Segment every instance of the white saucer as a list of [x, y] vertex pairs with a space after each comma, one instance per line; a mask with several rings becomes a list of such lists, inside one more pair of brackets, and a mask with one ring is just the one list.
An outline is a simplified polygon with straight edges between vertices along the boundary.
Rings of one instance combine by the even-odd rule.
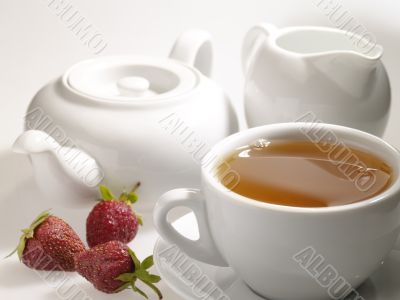
[[[231, 268], [227, 268], [217, 267], [200, 262], [190, 258], [182, 252], [177, 247], [159, 239], [156, 244], [154, 250], [154, 257], [156, 266], [164, 282], [168, 284], [174, 291], [185, 299], [190, 300], [262, 300], [264, 299], [256, 295], [239, 279]], [[359, 294], [366, 300], [400, 300], [400, 251], [394, 250], [390, 254], [384, 265], [374, 274], [358, 289]], [[184, 235], [191, 238], [195, 238], [196, 220], [192, 212], [175, 221], [173, 225], [180, 232]], [[212, 291], [211, 296], [207, 297], [207, 291]], [[188, 273], [193, 274], [192, 278], [188, 279]]]

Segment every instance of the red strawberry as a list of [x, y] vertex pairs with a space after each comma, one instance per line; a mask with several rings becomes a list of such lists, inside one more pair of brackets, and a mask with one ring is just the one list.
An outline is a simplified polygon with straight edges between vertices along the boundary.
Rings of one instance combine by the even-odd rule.
[[106, 242], [116, 240], [124, 243], [128, 243], [134, 239], [142, 222], [140, 217], [132, 210], [131, 205], [137, 201], [137, 196], [134, 191], [139, 187], [140, 183], [138, 183], [130, 193], [122, 193], [118, 200], [112, 194], [105, 186], [101, 186], [100, 190], [103, 199], [93, 208], [88, 217], [86, 223], [87, 241], [90, 248]]
[[130, 288], [147, 298], [147, 295], [135, 285], [138, 279], [155, 291], [161, 300], [163, 295], [154, 284], [161, 280], [160, 276], [149, 274], [148, 269], [153, 266], [153, 256], [147, 258], [141, 263], [136, 256], [135, 253], [124, 244], [119, 241], [110, 241], [103, 244], [98, 245], [86, 251], [79, 254], [75, 257], [75, 264], [77, 272], [93, 284], [95, 288], [106, 293], [116, 293], [128, 288]]
[[85, 251], [85, 246], [72, 228], [60, 218], [50, 215], [49, 211], [45, 211], [38, 216], [32, 223], [29, 228], [22, 230], [23, 234], [17, 247], [9, 256], [17, 252], [20, 259], [24, 264], [30, 268], [41, 270], [55, 270], [74, 271], [74, 256], [78, 253]]

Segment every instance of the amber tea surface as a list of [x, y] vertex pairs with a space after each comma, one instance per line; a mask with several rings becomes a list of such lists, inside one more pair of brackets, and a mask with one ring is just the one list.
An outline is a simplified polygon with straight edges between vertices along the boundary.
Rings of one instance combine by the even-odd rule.
[[[308, 141], [269, 141], [261, 140], [254, 144], [241, 147], [237, 149], [224, 160], [229, 166], [239, 174], [240, 178], [234, 188], [230, 187], [234, 192], [255, 200], [281, 205], [300, 207], [324, 207], [350, 204], [368, 199], [381, 193], [389, 187], [393, 176], [391, 167], [387, 165], [383, 159], [359, 149], [351, 148], [340, 145], [319, 144]], [[220, 178], [222, 184], [224, 179]]]

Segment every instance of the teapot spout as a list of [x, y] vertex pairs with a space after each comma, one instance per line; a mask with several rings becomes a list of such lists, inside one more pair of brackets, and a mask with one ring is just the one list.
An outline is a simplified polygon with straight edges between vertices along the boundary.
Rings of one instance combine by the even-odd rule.
[[85, 200], [96, 199], [97, 187], [103, 179], [103, 173], [100, 167], [95, 160], [83, 151], [74, 147], [68, 147], [60, 145], [55, 139], [43, 131], [35, 130], [27, 130], [18, 137], [13, 146], [13, 152], [29, 155], [33, 168], [35, 179], [39, 188], [45, 196], [53, 200], [61, 201], [70, 206], [80, 206], [85, 204]]

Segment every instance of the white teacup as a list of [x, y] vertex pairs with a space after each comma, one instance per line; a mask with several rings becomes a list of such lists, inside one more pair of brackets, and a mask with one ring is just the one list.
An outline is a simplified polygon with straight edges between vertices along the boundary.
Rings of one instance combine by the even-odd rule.
[[[164, 239], [176, 245], [194, 259], [215, 265], [232, 267], [254, 292], [269, 299], [280, 300], [317, 300], [341, 297], [348, 293], [356, 293], [354, 289], [364, 282], [384, 261], [386, 256], [394, 246], [400, 230], [400, 181], [399, 176], [400, 152], [378, 137], [358, 130], [335, 125], [304, 123], [283, 123], [259, 127], [240, 132], [225, 139], [214, 146], [203, 160], [202, 171], [202, 190], [188, 189], [178, 189], [167, 192], [159, 199], [154, 212], [154, 220], [158, 231]], [[228, 190], [215, 175], [215, 168], [224, 157], [240, 146], [251, 144], [261, 138], [272, 140], [314, 140], [327, 141], [331, 144], [343, 143], [347, 146], [360, 148], [385, 160], [393, 169], [393, 181], [391, 186], [376, 197], [352, 204], [331, 207], [311, 208], [282, 206], [252, 200]], [[195, 241], [189, 240], [177, 232], [167, 220], [168, 212], [177, 207], [188, 207], [195, 213], [199, 226], [200, 238]], [[226, 166], [226, 175], [234, 180], [241, 180]]]

